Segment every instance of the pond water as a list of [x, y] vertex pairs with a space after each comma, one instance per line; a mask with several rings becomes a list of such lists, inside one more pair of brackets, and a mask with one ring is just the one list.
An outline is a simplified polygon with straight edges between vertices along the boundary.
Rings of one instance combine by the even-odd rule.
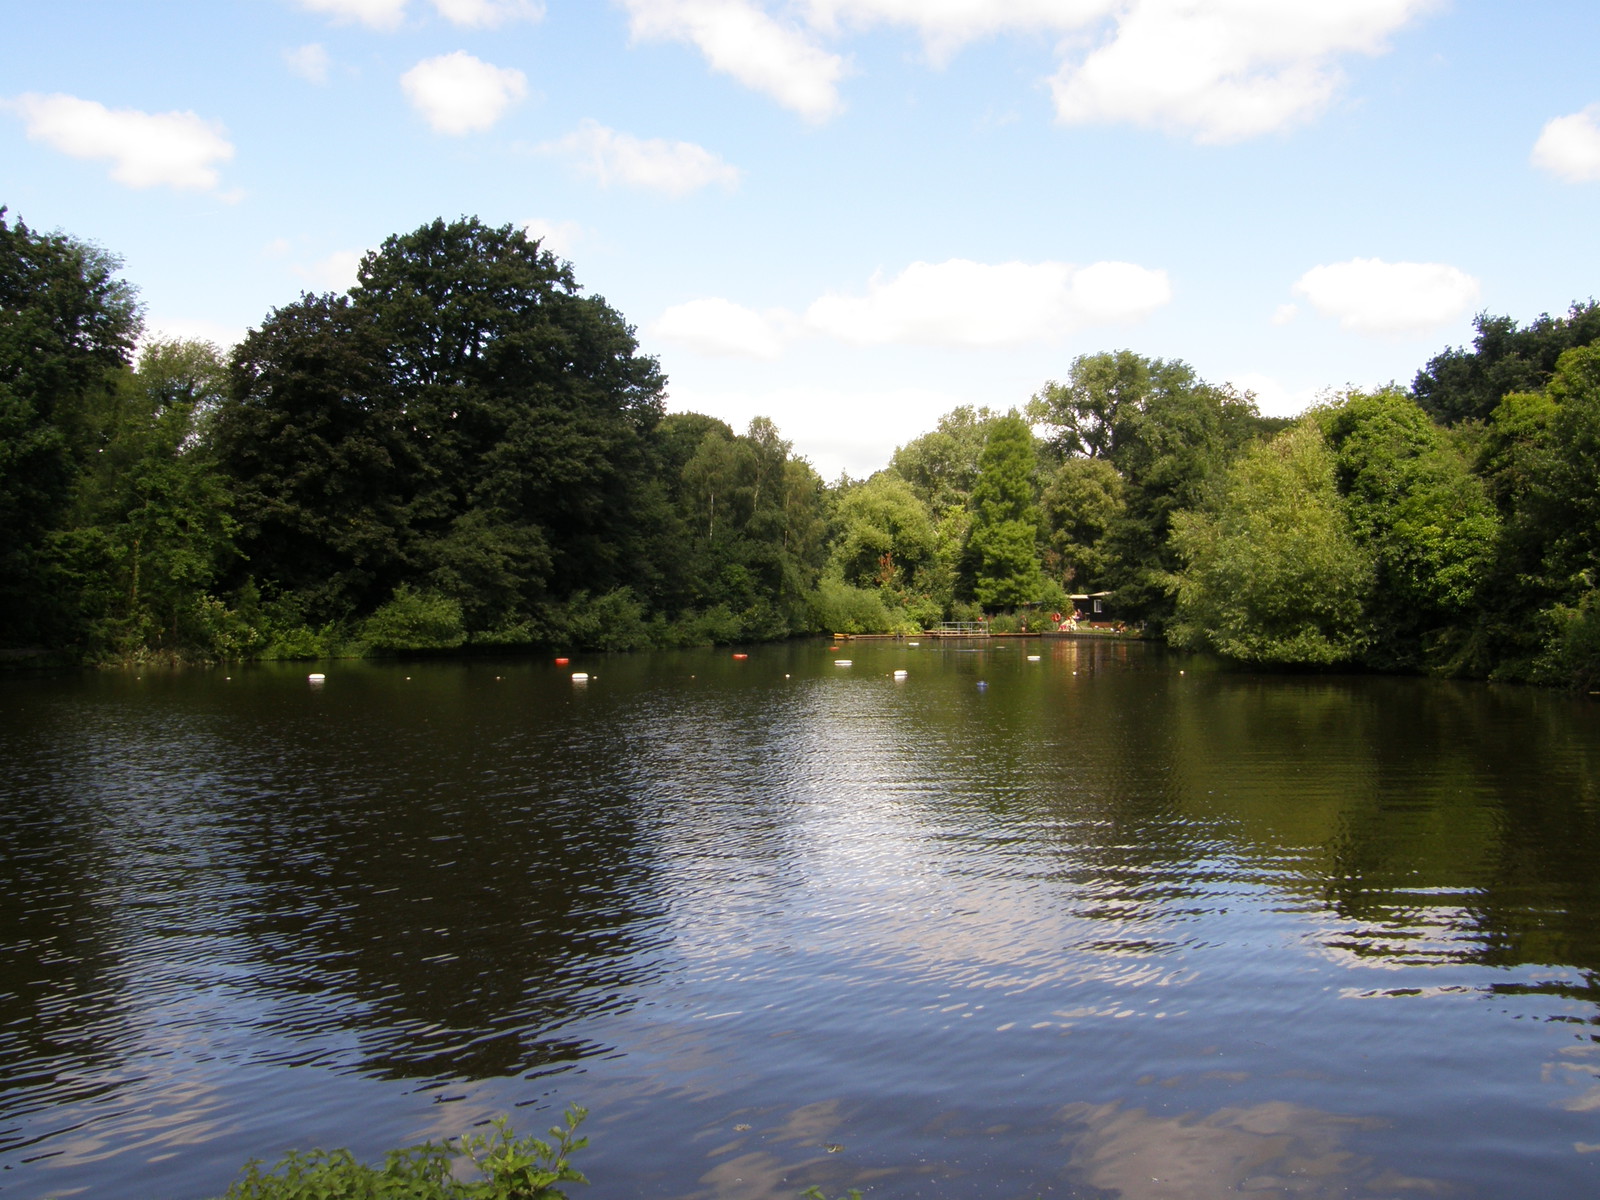
[[246, 1158], [340, 1144], [374, 1160], [388, 1147], [462, 1132], [504, 1112], [521, 1131], [543, 1131], [569, 1102], [588, 1106], [585, 1197], [790, 1198], [812, 1185], [880, 1198], [1591, 1197], [1600, 1192], [1600, 704], [1531, 691], [1425, 680], [1226, 674], [1136, 643], [825, 643], [538, 662], [330, 664], [319, 687], [299, 667], [0, 678], [0, 1196], [219, 1196]]

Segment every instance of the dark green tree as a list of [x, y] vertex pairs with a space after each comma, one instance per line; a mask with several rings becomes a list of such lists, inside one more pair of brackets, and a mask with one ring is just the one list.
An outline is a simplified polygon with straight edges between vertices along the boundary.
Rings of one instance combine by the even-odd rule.
[[972, 564], [971, 588], [974, 598], [986, 608], [1011, 607], [1039, 600], [1044, 586], [1037, 546], [1040, 519], [1035, 482], [1037, 455], [1031, 430], [1021, 417], [1014, 413], [993, 421], [979, 464], [979, 473], [972, 495], [973, 516], [968, 549]]
[[1219, 496], [1209, 511], [1187, 510], [1174, 515], [1172, 541], [1182, 566], [1173, 578], [1178, 608], [1168, 636], [1175, 645], [1209, 649], [1240, 662], [1263, 664], [1327, 665], [1354, 660], [1366, 646], [1365, 602], [1373, 577], [1371, 557], [1358, 545], [1336, 489], [1334, 459], [1315, 424], [1307, 421], [1245, 451], [1226, 473]]
[[129, 656], [151, 651], [209, 654], [215, 650], [207, 616], [211, 594], [234, 559], [232, 504], [209, 449], [209, 423], [224, 393], [225, 368], [216, 346], [199, 340], [157, 339], [143, 347], [137, 370], [123, 375], [112, 401], [99, 411], [94, 434], [100, 445], [79, 476], [68, 526], [56, 536], [62, 564], [74, 578], [85, 648], [90, 654]]
[[82, 464], [99, 450], [94, 434], [98, 412], [108, 406], [140, 329], [140, 309], [132, 287], [115, 276], [120, 263], [105, 251], [61, 234], [40, 234], [18, 219], [13, 225], [0, 207], [0, 645], [59, 645], [78, 636], [49, 542], [51, 534], [62, 527]]
[[832, 558], [842, 578], [853, 587], [880, 587], [900, 597], [916, 586], [921, 569], [932, 560], [936, 545], [935, 529], [927, 509], [910, 485], [892, 472], [882, 472], [844, 494], [835, 506], [834, 519], [838, 532]]
[[1105, 535], [1106, 581], [1117, 593], [1117, 609], [1160, 629], [1173, 610], [1167, 581], [1176, 564], [1169, 536], [1173, 514], [1211, 502], [1223, 471], [1242, 446], [1282, 425], [1259, 417], [1251, 397], [1205, 383], [1182, 361], [1147, 359], [1127, 351], [1080, 356], [1074, 362], [1066, 384], [1049, 384], [1033, 399], [1029, 415], [1052, 431], [1049, 442], [1057, 454], [1107, 459], [1121, 475], [1123, 506]]
[[[410, 520], [418, 476], [426, 471], [399, 397], [385, 369], [383, 338], [370, 316], [355, 309], [347, 297], [308, 295], [274, 312], [236, 348], [231, 359], [229, 393], [215, 415], [213, 438], [219, 466], [234, 494], [243, 572], [255, 578], [268, 593], [285, 595], [299, 619], [315, 624], [352, 619], [385, 601], [410, 572], [413, 551]], [[446, 529], [456, 513], [439, 514]]]
[[1476, 334], [1471, 350], [1454, 346], [1435, 356], [1415, 377], [1411, 392], [1421, 407], [1439, 421], [1450, 426], [1464, 421], [1487, 419], [1508, 393], [1540, 391], [1553, 374], [1561, 355], [1569, 349], [1589, 345], [1600, 339], [1600, 306], [1593, 301], [1573, 304], [1565, 316], [1544, 314], [1523, 327], [1510, 317], [1480, 313], [1475, 320]]
[[433, 222], [409, 234], [392, 236], [363, 260], [351, 298], [354, 311], [372, 322], [383, 349], [383, 363], [419, 470], [408, 482], [408, 518], [418, 567], [442, 572], [457, 555], [466, 513], [479, 513], [495, 547], [513, 546], [528, 561], [549, 553], [549, 580], [535, 579], [480, 620], [513, 620], [535, 604], [541, 582], [559, 597], [580, 589], [603, 590], [636, 581], [653, 531], [641, 527], [637, 484], [648, 475], [647, 437], [663, 415], [663, 378], [654, 359], [639, 354], [633, 330], [600, 296], [583, 296], [570, 267], [513, 226], [489, 227], [474, 219]]
[[1109, 461], [1103, 458], [1069, 457], [1058, 465], [1048, 479], [1040, 501], [1046, 538], [1045, 566], [1052, 577], [1058, 579], [1069, 590], [1100, 590], [1111, 575], [1114, 566], [1108, 538], [1125, 511], [1123, 479]]
[[392, 599], [402, 582], [459, 604], [468, 633], [502, 639], [537, 635], [568, 595], [659, 584], [660, 526], [668, 507], [651, 482], [654, 463], [648, 439], [662, 413], [662, 377], [654, 360], [639, 354], [632, 329], [601, 298], [582, 295], [570, 269], [519, 230], [463, 219], [392, 237], [362, 261], [357, 285], [346, 297], [309, 297], [276, 312], [239, 347], [230, 397], [218, 419], [218, 449], [225, 470], [235, 482], [248, 569], [289, 596], [309, 621], [349, 621]]
[[1499, 534], [1499, 519], [1485, 489], [1446, 430], [1434, 424], [1410, 396], [1393, 389], [1372, 393], [1353, 392], [1315, 415], [1335, 454], [1337, 483], [1358, 542], [1370, 553], [1375, 565], [1374, 589], [1366, 605], [1374, 632], [1365, 661], [1386, 670], [1444, 666], [1457, 656], [1478, 615], [1479, 589], [1491, 569]]

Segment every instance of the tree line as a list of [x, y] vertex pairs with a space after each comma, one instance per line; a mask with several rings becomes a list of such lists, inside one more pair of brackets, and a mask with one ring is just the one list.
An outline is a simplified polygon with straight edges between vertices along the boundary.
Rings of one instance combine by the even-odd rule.
[[766, 640], [815, 633], [919, 630], [939, 621], [989, 618], [997, 627], [1037, 628], [1083, 593], [1110, 592], [1117, 617], [1151, 635], [1248, 663], [1424, 670], [1593, 686], [1600, 667], [1600, 308], [1591, 303], [1528, 324], [1480, 315], [1474, 345], [1437, 354], [1406, 388], [1335, 394], [1296, 421], [1261, 417], [1250, 395], [1204, 381], [1186, 364], [1122, 351], [1081, 356], [1016, 410], [954, 409], [868, 479], [825, 482], [764, 417], [740, 433], [710, 415], [666, 412], [666, 380], [619, 313], [578, 285], [570, 265], [515, 228], [439, 219], [369, 252], [347, 293], [308, 294], [272, 311], [227, 355], [202, 340], [141, 339], [141, 308], [114, 255], [63, 233], [40, 233], [0, 209], [0, 648], [11, 658], [82, 661], [203, 660], [506, 647], [626, 648]]

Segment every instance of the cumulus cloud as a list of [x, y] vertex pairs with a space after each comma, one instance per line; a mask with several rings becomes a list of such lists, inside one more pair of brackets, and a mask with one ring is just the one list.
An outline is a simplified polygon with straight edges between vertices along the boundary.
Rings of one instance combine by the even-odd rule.
[[1532, 151], [1531, 160], [1534, 165], [1569, 182], [1583, 182], [1600, 180], [1600, 102], [1575, 113], [1554, 119], [1546, 124]]
[[735, 429], [745, 428], [754, 416], [768, 416], [800, 455], [805, 456], [825, 479], [835, 479], [842, 471], [861, 479], [882, 468], [910, 432], [931, 429], [940, 415], [964, 404], [1004, 406], [1003, 397], [910, 387], [871, 389], [854, 389], [802, 384], [762, 391], [742, 390], [726, 392], [674, 386], [670, 400], [672, 410], [698, 412], [725, 420]]
[[3, 103], [25, 120], [28, 137], [76, 158], [110, 160], [112, 179], [134, 188], [168, 186], [182, 190], [213, 190], [220, 184], [215, 164], [231, 160], [235, 151], [220, 123], [203, 119], [192, 112], [147, 113], [131, 109], [108, 109], [103, 104], [63, 94], [44, 95], [29, 93]]
[[809, 0], [806, 6], [809, 22], [820, 31], [835, 33], [846, 27], [865, 28], [882, 25], [908, 26], [920, 34], [931, 58], [941, 62], [969, 41], [1006, 32], [1043, 30], [1064, 33], [1083, 28], [1116, 9], [1116, 0], [1017, 0]]
[[300, 0], [301, 7], [309, 11], [326, 15], [341, 23], [359, 23], [375, 29], [390, 30], [397, 29], [404, 19], [407, 0]]
[[340, 250], [310, 264], [297, 265], [292, 268], [295, 274], [306, 281], [315, 292], [345, 292], [356, 284], [358, 271], [364, 252], [359, 250]]
[[583, 236], [583, 228], [575, 221], [554, 221], [541, 218], [533, 218], [523, 223], [523, 230], [530, 237], [539, 241], [542, 249], [547, 250], [559, 257], [568, 257]]
[[694, 45], [714, 70], [731, 76], [745, 86], [767, 94], [783, 106], [812, 121], [823, 121], [842, 109], [837, 87], [847, 67], [843, 58], [823, 48], [807, 30], [779, 21], [751, 0], [624, 0], [630, 14], [631, 35], [640, 40], [676, 40]]
[[1320, 314], [1337, 319], [1343, 328], [1357, 333], [1398, 336], [1426, 333], [1462, 317], [1472, 310], [1480, 295], [1479, 281], [1457, 268], [1441, 263], [1384, 262], [1380, 259], [1357, 259], [1314, 267], [1299, 278], [1292, 290], [1307, 300]]
[[1059, 262], [987, 264], [957, 258], [940, 264], [915, 262], [891, 280], [872, 279], [864, 296], [827, 295], [812, 303], [804, 317], [811, 329], [856, 344], [910, 343], [988, 348], [1051, 340], [1086, 324], [1137, 321], [1170, 302], [1172, 291], [1166, 272], [1124, 262], [1103, 262], [1080, 268]]
[[850, 65], [831, 43], [876, 27], [906, 28], [920, 36], [930, 57], [939, 64], [971, 40], [1008, 33], [1052, 34], [1060, 38], [1062, 64], [1050, 83], [1058, 117], [1065, 123], [1129, 123], [1159, 128], [1207, 142], [1229, 142], [1291, 127], [1321, 113], [1345, 85], [1340, 58], [1383, 53], [1389, 37], [1445, 0], [1344, 0], [1326, 4], [1288, 3], [1283, 0], [788, 0], [623, 0], [636, 40], [675, 40], [696, 46], [710, 66], [812, 120], [823, 121], [843, 109], [838, 89]]
[[[495, 28], [513, 21], [537, 21], [543, 18], [545, 11], [543, 0], [431, 0], [433, 9], [448, 22], [461, 27], [482, 29]], [[340, 23], [358, 23], [377, 30], [392, 31], [401, 27], [407, 14], [408, 0], [298, 0], [302, 8], [326, 15]]]
[[331, 64], [331, 60], [326, 48], [319, 43], [310, 43], [294, 49], [284, 51], [283, 58], [290, 71], [296, 75], [314, 84], [323, 85], [328, 81]]
[[681, 196], [714, 183], [730, 189], [739, 183], [740, 171], [698, 144], [660, 139], [641, 139], [585, 119], [574, 133], [540, 147], [541, 151], [571, 156], [580, 169], [606, 187], [614, 183]]
[[520, 70], [492, 66], [463, 51], [421, 61], [401, 78], [401, 85], [411, 103], [435, 131], [456, 136], [487, 130], [497, 122], [511, 105], [525, 96], [527, 91], [526, 77]]
[[650, 329], [654, 335], [707, 355], [774, 359], [780, 356], [785, 346], [782, 326], [788, 323], [783, 314], [765, 315], [722, 298], [701, 298], [667, 309]]
[[1273, 377], [1251, 371], [1227, 376], [1230, 384], [1253, 397], [1262, 415], [1272, 417], [1287, 417], [1296, 416], [1304, 412], [1322, 399], [1324, 392], [1316, 387], [1292, 387]]
[[432, 0], [433, 6], [445, 19], [456, 25], [469, 28], [494, 28], [513, 21], [538, 21], [544, 17], [544, 4], [538, 0]]
[[1201, 142], [1230, 142], [1282, 129], [1306, 121], [1326, 108], [1344, 83], [1335, 59], [1346, 54], [1375, 55], [1386, 50], [1386, 38], [1437, 4], [1435, 0], [1352, 0], [1337, 4], [1296, 4], [1273, 0], [1133, 0], [1119, 10], [1111, 36], [1081, 58], [1069, 59], [1051, 81], [1058, 118], [1068, 124], [1126, 122], [1192, 135]]

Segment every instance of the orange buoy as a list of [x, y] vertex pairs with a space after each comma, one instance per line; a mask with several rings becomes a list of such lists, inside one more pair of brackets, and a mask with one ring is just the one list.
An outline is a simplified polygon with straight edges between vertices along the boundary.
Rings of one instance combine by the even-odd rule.
[[733, 653], [732, 658], [736, 660], [744, 660], [748, 658], [748, 654], [744, 653]]
[[564, 666], [569, 664], [570, 660], [566, 657], [557, 657], [554, 661], [556, 665]]

